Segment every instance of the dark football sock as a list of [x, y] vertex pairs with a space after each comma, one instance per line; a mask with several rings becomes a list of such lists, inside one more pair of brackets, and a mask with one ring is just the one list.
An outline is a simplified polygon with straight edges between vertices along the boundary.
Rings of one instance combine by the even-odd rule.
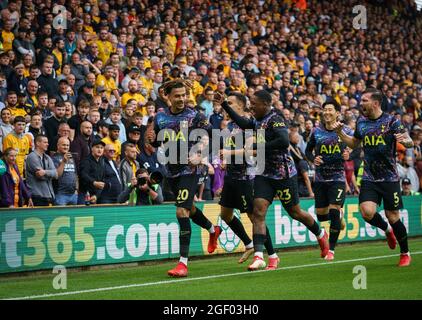
[[400, 252], [402, 253], [406, 253], [409, 251], [408, 246], [408, 240], [406, 227], [404, 225], [401, 220], [399, 220], [392, 224], [391, 225], [391, 226], [394, 232], [394, 234], [400, 247]]
[[250, 238], [247, 234], [242, 223], [241, 222], [236, 216], [233, 216], [233, 218], [228, 224], [228, 225], [232, 230], [242, 241], [245, 245], [246, 245], [250, 244], [252, 240]]
[[367, 220], [365, 221], [374, 226], [378, 228], [379, 228], [385, 232], [386, 231], [388, 227], [388, 223], [384, 220], [378, 212], [377, 211], [371, 220]]
[[180, 247], [180, 256], [187, 258], [189, 253], [189, 249], [191, 236], [191, 226], [190, 219], [186, 217], [187, 218], [177, 218], [179, 223], [180, 229], [179, 239]]
[[308, 227], [307, 225], [307, 227], [315, 236], [319, 237], [321, 233], [321, 229], [317, 222], [315, 220], [313, 224], [314, 225], [312, 225]]
[[329, 244], [331, 252], [332, 251], [334, 251], [339, 235], [341, 227], [340, 211], [336, 209], [330, 209], [329, 214], [331, 222], [330, 225]]
[[206, 218], [201, 210], [196, 207], [196, 211], [191, 217], [192, 221], [196, 224], [205, 229], [208, 230], [212, 227], [212, 223]]
[[264, 243], [265, 248], [267, 251], [268, 255], [271, 255], [275, 253], [273, 246], [271, 236], [268, 227], [266, 227], [266, 239]]

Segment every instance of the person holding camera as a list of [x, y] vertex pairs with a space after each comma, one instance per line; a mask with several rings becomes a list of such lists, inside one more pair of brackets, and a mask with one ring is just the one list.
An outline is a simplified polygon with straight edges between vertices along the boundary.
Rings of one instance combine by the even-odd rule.
[[121, 203], [128, 201], [131, 194], [134, 189], [136, 190], [129, 204], [134, 205], [154, 205], [163, 203], [163, 199], [162, 190], [160, 185], [163, 175], [158, 171], [153, 171], [150, 176], [147, 170], [143, 168], [136, 171], [136, 177], [132, 178], [131, 183], [118, 197], [118, 202]]

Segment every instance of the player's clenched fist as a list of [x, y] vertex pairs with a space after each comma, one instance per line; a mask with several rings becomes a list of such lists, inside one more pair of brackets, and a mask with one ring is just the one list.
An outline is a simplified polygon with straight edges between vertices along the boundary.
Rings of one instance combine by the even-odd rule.
[[341, 122], [336, 121], [333, 126], [334, 127], [332, 127], [334, 131], [338, 134], [340, 134], [341, 133], [344, 126], [345, 125]]

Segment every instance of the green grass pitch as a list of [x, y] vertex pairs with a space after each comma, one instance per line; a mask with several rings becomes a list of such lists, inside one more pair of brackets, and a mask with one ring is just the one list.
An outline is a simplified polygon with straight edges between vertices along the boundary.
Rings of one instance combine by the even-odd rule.
[[[79, 272], [67, 271], [67, 290], [54, 290], [52, 283], [57, 274], [29, 275], [12, 277], [0, 276], [0, 299], [16, 298], [45, 299], [146, 299], [162, 300], [173, 299], [207, 300], [220, 299], [272, 299], [276, 300], [297, 299], [422, 299], [422, 237], [409, 240], [409, 245], [413, 253], [411, 266], [406, 268], [397, 268], [399, 248], [393, 251], [389, 249], [385, 241], [339, 245], [336, 251], [336, 259], [331, 263], [319, 258], [318, 248], [278, 252], [280, 259], [279, 269], [274, 271], [247, 272], [246, 268], [250, 260], [240, 266], [237, 262], [239, 255], [218, 256], [190, 260], [189, 265], [189, 278], [179, 279], [169, 278], [166, 274], [167, 270], [175, 266], [175, 261], [158, 262], [154, 264]], [[353, 273], [355, 266], [364, 266], [366, 271], [366, 289], [354, 289], [353, 282], [363, 284], [363, 272]]]

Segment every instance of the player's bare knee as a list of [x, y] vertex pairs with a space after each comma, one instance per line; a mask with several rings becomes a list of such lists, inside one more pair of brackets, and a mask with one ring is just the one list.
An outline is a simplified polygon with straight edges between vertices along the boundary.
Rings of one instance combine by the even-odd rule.
[[365, 221], [369, 221], [374, 217], [375, 213], [376, 212], [368, 211], [361, 210], [361, 214], [363, 218]]
[[233, 218], [233, 213], [227, 212], [223, 212], [223, 210], [220, 214], [221, 219], [226, 223], [228, 224]]
[[176, 214], [177, 218], [181, 218], [190, 217], [190, 210], [189, 210], [185, 208], [178, 207], [176, 210]]
[[360, 211], [362, 216], [365, 221], [370, 221], [374, 216], [376, 212], [376, 204], [375, 207], [371, 204], [361, 204], [360, 207]]
[[253, 220], [253, 224], [265, 224], [265, 214], [261, 213], [256, 213], [258, 214], [254, 214]]
[[268, 205], [262, 202], [256, 202], [254, 203], [253, 216], [256, 217], [265, 217], [267, 211]]
[[319, 215], [327, 215], [329, 211], [329, 208], [327, 207], [325, 208], [316, 208], [316, 214]]
[[385, 215], [390, 225], [395, 223], [396, 222], [400, 219], [400, 215], [398, 210], [393, 211], [387, 210], [385, 210]]
[[262, 220], [265, 220], [266, 211], [267, 211], [265, 206], [264, 206], [256, 205], [258, 206], [254, 206], [253, 213], [253, 220], [256, 222], [258, 222]]
[[296, 205], [287, 210], [287, 211], [291, 218], [292, 218], [296, 220], [301, 221], [303, 220], [306, 214], [304, 211], [302, 211], [299, 205]]
[[223, 221], [227, 224], [232, 221], [233, 217], [234, 217], [233, 210], [232, 208], [228, 208], [223, 206], [221, 206], [220, 216]]

